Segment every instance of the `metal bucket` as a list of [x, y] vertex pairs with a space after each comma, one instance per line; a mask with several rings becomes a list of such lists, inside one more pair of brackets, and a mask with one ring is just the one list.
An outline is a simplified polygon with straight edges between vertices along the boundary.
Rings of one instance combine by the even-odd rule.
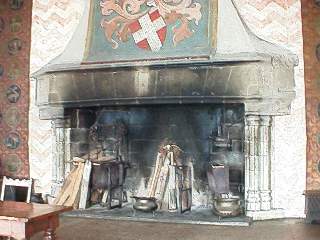
[[150, 197], [141, 197], [133, 196], [131, 197], [135, 199], [134, 205], [133, 203], [133, 208], [136, 210], [146, 212], [153, 212], [157, 210], [158, 206], [158, 205], [156, 202], [156, 198]]
[[213, 201], [213, 213], [221, 217], [233, 217], [237, 216], [241, 214], [240, 201], [239, 197], [222, 198], [218, 197], [220, 198], [215, 198]]

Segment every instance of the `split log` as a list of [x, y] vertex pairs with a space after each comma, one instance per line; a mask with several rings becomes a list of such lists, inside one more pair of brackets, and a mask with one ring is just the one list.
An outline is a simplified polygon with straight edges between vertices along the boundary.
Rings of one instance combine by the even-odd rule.
[[172, 153], [171, 151], [169, 156], [170, 158], [170, 165], [168, 166], [169, 170], [168, 189], [168, 210], [171, 211], [176, 211], [177, 209], [177, 200], [176, 181], [176, 168], [174, 165], [173, 151]]
[[87, 203], [89, 194], [88, 195], [89, 189], [90, 176], [91, 174], [92, 165], [91, 161], [87, 160], [84, 167], [83, 175], [82, 179], [80, 196], [79, 203], [79, 209], [84, 209], [87, 207]]
[[74, 168], [69, 174], [66, 179], [57, 197], [54, 201], [54, 204], [59, 205], [63, 205], [63, 204], [67, 199], [72, 188], [72, 184], [74, 180], [74, 179], [78, 172], [78, 168]]
[[148, 197], [155, 197], [156, 188], [157, 186], [157, 182], [159, 178], [160, 173], [162, 165], [163, 165], [163, 161], [164, 157], [163, 158], [162, 153], [158, 152], [156, 162], [155, 168], [151, 178], [148, 185]]
[[157, 184], [157, 188], [155, 196], [158, 199], [159, 203], [159, 208], [163, 207], [162, 206], [166, 190], [168, 177], [169, 172], [170, 156], [172, 153], [169, 152], [166, 156], [164, 160], [163, 166], [162, 166]]
[[55, 199], [54, 204], [58, 205], [71, 206], [75, 206], [79, 198], [80, 186], [82, 178], [84, 167], [84, 163], [79, 162], [77, 167], [76, 167], [71, 171], [66, 180], [57, 198]]
[[101, 202], [102, 203], [104, 204], [108, 202], [107, 201], [109, 196], [109, 191], [108, 190], [104, 190]]
[[76, 168], [79, 168], [77, 175], [76, 175], [73, 187], [68, 199], [67, 200], [63, 205], [66, 206], [73, 206], [76, 200], [76, 198], [80, 189], [81, 182], [84, 168], [84, 163], [79, 163], [78, 167]]

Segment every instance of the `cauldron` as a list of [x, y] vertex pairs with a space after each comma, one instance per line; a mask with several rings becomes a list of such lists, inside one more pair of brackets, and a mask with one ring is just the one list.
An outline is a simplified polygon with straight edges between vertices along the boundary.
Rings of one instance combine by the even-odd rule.
[[152, 197], [141, 197], [133, 196], [130, 198], [134, 198], [135, 200], [134, 205], [133, 203], [133, 208], [136, 210], [146, 212], [153, 212], [157, 210], [158, 206], [156, 202], [156, 198]]
[[233, 196], [234, 197], [226, 198], [222, 198], [220, 197], [214, 198], [213, 203], [213, 213], [221, 217], [234, 217], [240, 215], [241, 211], [240, 205], [240, 201], [239, 197]]

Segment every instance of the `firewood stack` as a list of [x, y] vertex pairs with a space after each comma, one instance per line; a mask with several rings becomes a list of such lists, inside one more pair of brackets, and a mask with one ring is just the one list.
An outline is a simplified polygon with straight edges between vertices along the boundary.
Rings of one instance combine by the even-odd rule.
[[177, 177], [178, 175], [179, 168], [182, 164], [183, 160], [182, 159], [183, 152], [180, 147], [174, 144], [169, 144], [160, 148], [159, 153], [158, 151], [155, 167], [152, 175], [149, 181], [147, 191], [148, 197], [152, 197], [156, 198], [158, 202], [159, 208], [163, 210], [176, 211], [180, 208], [180, 204], [187, 205], [182, 203], [183, 200], [188, 201], [188, 199], [180, 199], [181, 196], [180, 191], [182, 187], [181, 186], [191, 185], [190, 179], [186, 178], [180, 183], [181, 179]]
[[89, 186], [90, 178], [93, 162], [97, 163], [98, 162], [113, 160], [115, 159], [108, 156], [103, 155], [101, 149], [94, 149], [87, 154], [81, 157], [74, 157], [72, 162], [75, 166], [69, 174], [66, 179], [58, 195], [53, 203], [57, 205], [69, 206], [73, 206], [75, 208], [86, 209], [89, 195]]

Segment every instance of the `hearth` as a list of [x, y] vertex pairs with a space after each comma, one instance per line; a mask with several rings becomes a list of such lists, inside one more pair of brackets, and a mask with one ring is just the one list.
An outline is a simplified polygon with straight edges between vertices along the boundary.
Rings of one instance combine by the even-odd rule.
[[[161, 156], [161, 152], [165, 150], [166, 145], [179, 149], [179, 155], [175, 149], [176, 160], [174, 164], [177, 178], [180, 172], [181, 177], [187, 179], [189, 187], [181, 187], [183, 197], [185, 202], [182, 213], [191, 206], [203, 208], [212, 208], [212, 194], [209, 189], [207, 177], [207, 172], [212, 164], [230, 167], [230, 190], [244, 201], [244, 156], [243, 152], [244, 140], [244, 106], [240, 104], [213, 104], [209, 105], [189, 104], [187, 105], [173, 105], [106, 107], [99, 109], [84, 109], [78, 110], [66, 109], [71, 120], [65, 127], [70, 129], [69, 143], [63, 143], [70, 148], [69, 160], [78, 157], [92, 160], [93, 168], [91, 179], [91, 195], [92, 203], [101, 203], [104, 190], [110, 190], [118, 186], [120, 195], [124, 194], [126, 199], [136, 196], [145, 197], [155, 197], [155, 188], [153, 194], [150, 194], [150, 185], [154, 176], [154, 183], [161, 178], [160, 174], [156, 177], [154, 172], [156, 168], [160, 168], [157, 157]], [[70, 168], [63, 163], [71, 161], [61, 162], [60, 177], [62, 181]], [[164, 187], [163, 193], [159, 193], [158, 199], [164, 199], [168, 187]], [[168, 209], [168, 206], [162, 206], [162, 209]], [[111, 208], [111, 202], [108, 202], [108, 207]], [[168, 200], [163, 201], [168, 205]], [[91, 123], [95, 120], [92, 125], [86, 123]], [[223, 140], [223, 144], [218, 142]]]
[[[149, 1], [142, 4], [144, 8], [135, 8], [138, 14], [117, 22], [117, 11], [109, 5], [111, 1], [85, 1], [85, 12], [78, 29], [65, 51], [37, 73], [37, 103], [40, 108], [40, 118], [52, 120], [55, 137], [55, 148], [52, 195], [56, 194], [71, 168], [70, 160], [99, 150], [105, 160], [115, 159], [123, 163], [123, 181], [120, 185], [124, 209], [113, 209], [114, 216], [120, 218], [128, 214], [128, 205], [132, 211], [132, 197], [153, 197], [148, 188], [157, 166], [157, 154], [167, 146], [178, 146], [183, 153], [185, 162], [191, 173], [191, 181], [188, 192], [193, 206], [185, 214], [207, 217], [214, 204], [224, 204], [223, 199], [237, 199], [239, 210], [243, 215], [262, 219], [272, 210], [271, 167], [273, 144], [273, 117], [290, 114], [290, 105], [295, 96], [293, 70], [297, 63], [297, 58], [286, 50], [258, 38], [248, 29], [231, 0], [193, 0], [191, 4], [182, 7], [167, 1]], [[162, 26], [157, 34], [161, 41], [152, 42], [147, 36], [146, 41], [137, 42], [138, 23], [148, 17]], [[170, 6], [176, 10], [170, 14], [164, 11], [163, 6]], [[180, 165], [173, 161], [167, 167]], [[103, 195], [100, 187], [92, 186], [97, 190]], [[208, 170], [215, 169], [211, 176]], [[169, 179], [172, 174], [163, 174]], [[212, 177], [209, 186], [208, 176]], [[146, 13], [140, 13], [145, 8]]]

